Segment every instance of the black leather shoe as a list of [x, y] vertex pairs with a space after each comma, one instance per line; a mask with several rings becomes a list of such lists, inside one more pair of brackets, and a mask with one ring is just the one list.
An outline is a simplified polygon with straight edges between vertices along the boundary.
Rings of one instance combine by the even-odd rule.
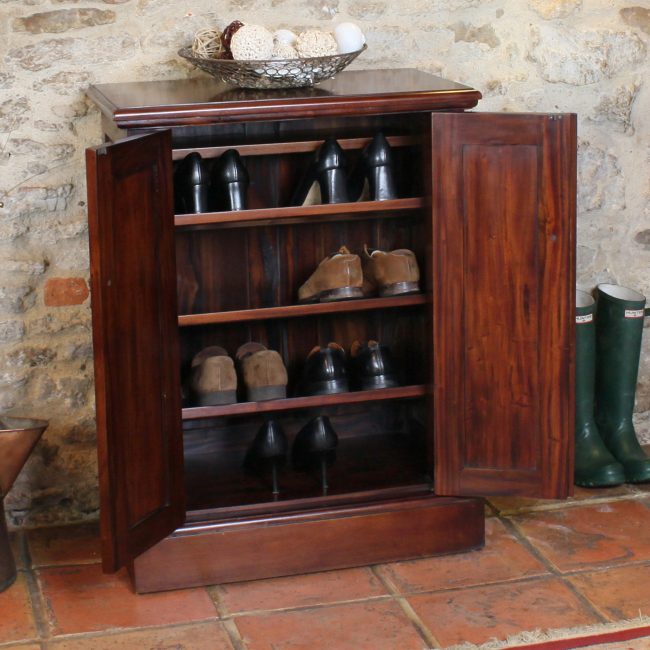
[[278, 470], [285, 464], [288, 451], [288, 441], [280, 425], [275, 420], [271, 420], [262, 425], [246, 454], [243, 467], [255, 472], [263, 472], [270, 468], [272, 480], [272, 491], [274, 495], [279, 494], [278, 475]]
[[396, 199], [397, 193], [395, 188], [394, 171], [392, 152], [388, 142], [382, 133], [378, 133], [374, 137], [370, 144], [366, 148], [363, 155], [366, 174], [369, 183], [370, 199], [378, 201]]
[[349, 202], [350, 198], [347, 183], [347, 162], [343, 150], [335, 139], [327, 138], [316, 152], [291, 200], [291, 205], [303, 205], [314, 182], [319, 184], [321, 196], [321, 203], [325, 204]]
[[246, 168], [237, 150], [229, 149], [222, 154], [215, 164], [212, 175], [213, 183], [213, 190], [215, 197], [214, 203], [217, 210], [232, 211], [247, 209], [247, 192], [249, 184], [249, 176]]
[[391, 148], [383, 133], [377, 133], [363, 151], [360, 163], [351, 175], [349, 183], [352, 200], [358, 200], [362, 197], [365, 181], [368, 180], [368, 200], [376, 201], [389, 200], [398, 198], [395, 185], [393, 157]]
[[353, 379], [356, 386], [361, 390], [368, 390], [394, 387], [399, 385], [396, 369], [389, 347], [372, 340], [367, 342], [356, 341], [352, 344], [350, 352]]
[[175, 208], [175, 212], [181, 214], [192, 214], [209, 212], [209, 181], [208, 176], [203, 166], [201, 155], [197, 152], [191, 152], [177, 166], [173, 177]]
[[345, 392], [349, 391], [349, 384], [346, 366], [346, 357], [345, 352], [341, 346], [335, 343], [329, 343], [327, 347], [321, 348], [317, 346], [312, 349], [307, 358], [305, 365], [303, 383], [303, 394], [308, 395], [324, 395]]
[[308, 422], [298, 433], [294, 441], [292, 451], [292, 458], [294, 467], [299, 470], [308, 470], [316, 467], [320, 469], [323, 494], [327, 494], [328, 489], [327, 468], [336, 461], [336, 448], [338, 444], [338, 437], [327, 416], [317, 416]]

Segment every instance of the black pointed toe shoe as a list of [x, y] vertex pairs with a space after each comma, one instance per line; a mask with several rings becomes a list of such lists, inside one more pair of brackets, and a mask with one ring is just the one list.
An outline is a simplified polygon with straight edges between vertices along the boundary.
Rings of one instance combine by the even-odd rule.
[[391, 148], [385, 136], [381, 133], [377, 133], [363, 151], [360, 161], [351, 174], [349, 181], [351, 200], [365, 200], [378, 201], [389, 200], [398, 198], [396, 188], [393, 156]]
[[285, 464], [288, 452], [288, 441], [281, 426], [275, 420], [270, 420], [262, 425], [246, 454], [243, 467], [255, 473], [264, 473], [270, 469], [273, 495], [279, 495], [278, 473], [281, 467]]
[[173, 176], [175, 212], [181, 214], [193, 214], [209, 212], [209, 178], [204, 168], [201, 155], [197, 152], [191, 152], [177, 166]]
[[304, 205], [314, 183], [318, 183], [320, 190], [320, 203], [327, 204], [348, 202], [350, 199], [347, 182], [347, 162], [344, 152], [336, 140], [332, 138], [327, 138], [315, 154], [293, 196], [291, 200], [291, 205]]
[[212, 176], [215, 210], [234, 211], [247, 209], [247, 192], [249, 184], [249, 174], [237, 150], [229, 149], [223, 153], [215, 163]]
[[327, 494], [329, 487], [328, 483], [327, 468], [336, 461], [336, 448], [338, 444], [338, 437], [327, 416], [317, 416], [308, 422], [297, 434], [292, 447], [292, 459], [294, 467], [298, 470], [308, 471], [313, 468], [318, 468], [320, 472], [320, 478], [323, 495]]
[[371, 340], [367, 342], [354, 341], [350, 349], [352, 377], [355, 386], [361, 390], [367, 390], [396, 387], [400, 385], [398, 380], [396, 367], [390, 349], [376, 341]]

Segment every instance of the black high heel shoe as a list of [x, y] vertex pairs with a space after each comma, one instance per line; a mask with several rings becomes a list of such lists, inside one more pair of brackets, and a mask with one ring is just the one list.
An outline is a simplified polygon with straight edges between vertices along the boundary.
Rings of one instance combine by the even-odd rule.
[[366, 180], [368, 181], [368, 195], [367, 200], [376, 201], [390, 200], [398, 198], [395, 183], [392, 150], [385, 136], [381, 133], [377, 133], [363, 151], [360, 163], [351, 176], [349, 182], [353, 200], [361, 200]]
[[246, 454], [243, 467], [255, 472], [265, 472], [270, 466], [272, 482], [272, 493], [277, 496], [279, 494], [278, 471], [286, 462], [288, 447], [288, 441], [280, 425], [275, 420], [271, 420], [262, 425]]
[[293, 443], [292, 456], [294, 467], [299, 470], [308, 470], [317, 466], [320, 470], [321, 484], [323, 495], [327, 495], [328, 489], [327, 468], [335, 462], [336, 456], [336, 448], [338, 444], [338, 438], [327, 416], [317, 416], [307, 423], [298, 433]]
[[249, 184], [249, 176], [246, 168], [237, 150], [229, 149], [222, 154], [220, 158], [216, 161], [212, 176], [215, 199], [214, 203], [217, 209], [229, 211], [245, 210], [247, 206], [247, 192]]
[[327, 138], [316, 153], [294, 194], [291, 200], [291, 205], [303, 205], [313, 184], [317, 182], [320, 188], [321, 198], [321, 203], [325, 204], [350, 202], [349, 193], [347, 183], [347, 162], [343, 150], [335, 139]]
[[209, 179], [202, 163], [202, 156], [197, 152], [191, 152], [177, 166], [173, 176], [175, 212], [182, 214], [192, 214], [209, 212]]

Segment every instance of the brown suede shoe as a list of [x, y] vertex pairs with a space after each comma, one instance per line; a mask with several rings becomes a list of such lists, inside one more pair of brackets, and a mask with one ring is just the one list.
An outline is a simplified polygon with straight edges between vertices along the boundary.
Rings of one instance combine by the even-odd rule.
[[359, 255], [352, 254], [344, 245], [338, 252], [324, 259], [310, 277], [299, 289], [298, 294], [299, 302], [303, 303], [310, 302], [324, 302], [359, 298], [363, 297], [362, 287], [363, 277]]
[[399, 249], [388, 252], [370, 249], [364, 244], [363, 258], [364, 296], [377, 292], [380, 297], [385, 297], [419, 292], [419, 270], [417, 261], [413, 252], [407, 249]]
[[190, 381], [190, 385], [195, 402], [200, 406], [207, 406], [231, 404], [236, 402], [237, 378], [233, 361], [222, 347], [212, 346], [202, 350], [193, 358]]
[[285, 398], [288, 379], [287, 372], [281, 357], [277, 351], [267, 349], [264, 345], [254, 342], [249, 342], [239, 347], [236, 354], [240, 367], [243, 380], [246, 387], [248, 401], [261, 401]]

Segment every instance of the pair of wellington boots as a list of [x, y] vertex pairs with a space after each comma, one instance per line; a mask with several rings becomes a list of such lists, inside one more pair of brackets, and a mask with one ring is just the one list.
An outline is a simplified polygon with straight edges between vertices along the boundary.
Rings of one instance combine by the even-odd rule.
[[612, 486], [624, 483], [640, 483], [650, 481], [650, 461], [638, 441], [632, 420], [643, 330], [645, 297], [637, 291], [611, 284], [600, 284], [597, 289], [597, 303], [589, 293], [576, 291], [576, 423], [575, 484], [586, 487]]
[[419, 292], [419, 268], [414, 253], [407, 249], [399, 249], [388, 252], [370, 249], [365, 244], [362, 257], [352, 253], [343, 245], [338, 252], [324, 259], [306, 282], [299, 288], [298, 297], [300, 303], [317, 302], [325, 302], [358, 298], [376, 295], [383, 297]]
[[[224, 349], [218, 346], [209, 346], [193, 357], [190, 384], [196, 403], [200, 406], [210, 406], [230, 404], [237, 402], [237, 373], [234, 362]], [[260, 343], [250, 342], [238, 347], [236, 358], [246, 391], [246, 401], [262, 401], [285, 398], [288, 379], [287, 372], [281, 357], [277, 351], [268, 349]]]

